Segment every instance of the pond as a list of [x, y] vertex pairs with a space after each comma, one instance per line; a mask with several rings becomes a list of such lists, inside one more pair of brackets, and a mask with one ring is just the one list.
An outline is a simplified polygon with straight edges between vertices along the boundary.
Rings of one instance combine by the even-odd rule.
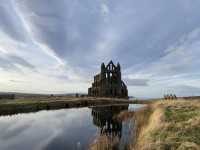
[[132, 111], [136, 110], [144, 106], [139, 105], [130, 104], [132, 105], [113, 106], [109, 106], [85, 108], [77, 108], [56, 110], [44, 111], [40, 111], [35, 113], [19, 114], [14, 115], [10, 116], [0, 116], [0, 150], [72, 150], [93, 148], [103, 146], [102, 142], [107, 144], [107, 146], [117, 142], [117, 148], [120, 149], [124, 149], [124, 148], [130, 139], [131, 128], [132, 129], [134, 125], [132, 121], [128, 120], [121, 121], [113, 118], [121, 112], [129, 110]]

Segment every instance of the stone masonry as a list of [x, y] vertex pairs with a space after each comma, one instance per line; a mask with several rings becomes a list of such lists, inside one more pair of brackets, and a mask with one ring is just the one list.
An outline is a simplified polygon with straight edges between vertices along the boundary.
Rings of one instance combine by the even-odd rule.
[[88, 89], [88, 96], [97, 97], [113, 97], [124, 98], [128, 98], [128, 92], [127, 87], [121, 78], [121, 68], [119, 62], [116, 67], [112, 61], [110, 61], [106, 67], [104, 63], [101, 64], [101, 72], [95, 76], [94, 77], [94, 82], [92, 83], [92, 87]]

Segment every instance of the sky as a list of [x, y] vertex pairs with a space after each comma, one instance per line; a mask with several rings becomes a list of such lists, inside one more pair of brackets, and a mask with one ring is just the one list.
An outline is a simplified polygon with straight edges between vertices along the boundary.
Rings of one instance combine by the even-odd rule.
[[100, 71], [100, 64], [103, 62], [108, 63], [111, 59], [115, 63], [120, 62], [122, 70], [122, 78], [128, 87], [129, 95], [139, 97], [161, 97], [165, 94], [172, 93], [178, 96], [187, 96], [200, 95], [200, 20], [200, 0], [125, 0], [121, 1], [111, 0], [0, 0], [0, 91], [5, 92], [44, 93], [72, 93], [77, 92], [86, 93], [92, 82], [93, 76]]

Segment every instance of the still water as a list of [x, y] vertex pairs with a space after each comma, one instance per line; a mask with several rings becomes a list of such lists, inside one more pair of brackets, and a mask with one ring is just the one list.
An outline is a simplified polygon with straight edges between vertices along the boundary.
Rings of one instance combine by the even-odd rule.
[[118, 143], [117, 146], [118, 149], [124, 149], [124, 148], [130, 139], [130, 131], [134, 125], [132, 121], [128, 120], [120, 121], [122, 120], [114, 119], [114, 117], [123, 111], [134, 111], [144, 106], [141, 105], [132, 105], [116, 106], [110, 106], [87, 108], [63, 109], [59, 110], [47, 111], [41, 111], [34, 113], [20, 114], [9, 116], [0, 116], [0, 150], [72, 150], [94, 148], [98, 149], [99, 146], [102, 146], [102, 142], [105, 143]]

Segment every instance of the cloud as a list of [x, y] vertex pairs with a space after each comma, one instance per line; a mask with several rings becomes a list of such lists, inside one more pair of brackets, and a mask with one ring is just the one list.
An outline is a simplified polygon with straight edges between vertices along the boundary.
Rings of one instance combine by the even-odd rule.
[[103, 14], [103, 16], [104, 14], [106, 18], [106, 14], [107, 16], [110, 12], [109, 8], [108, 7], [104, 2], [101, 6], [101, 10]]
[[17, 83], [27, 83], [25, 81], [19, 80], [9, 80], [10, 82]]
[[128, 86], [148, 86], [148, 81], [150, 80], [146, 79], [133, 79], [128, 78], [124, 79]]
[[19, 16], [17, 14], [14, 3], [11, 1], [10, 0], [8, 1], [3, 0], [0, 5], [0, 19], [1, 17], [0, 24], [0, 31], [1, 31], [8, 35], [9, 37], [18, 41], [26, 41], [27, 36], [26, 35], [23, 31], [24, 31], [23, 26], [21, 23]]
[[168, 94], [168, 93], [172, 94], [170, 93], [176, 93], [176, 95], [181, 96], [189, 96], [187, 95], [192, 96], [199, 96], [200, 91], [200, 87], [191, 86], [185, 85], [181, 85], [180, 83], [180, 85], [172, 87], [168, 87], [168, 88], [169, 89], [164, 92]]
[[9, 59], [12, 60], [13, 63], [21, 65], [26, 67], [30, 69], [34, 69], [35, 67], [31, 64], [22, 58], [21, 58], [17, 56], [10, 56]]
[[22, 58], [21, 58], [17, 56], [8, 56], [6, 57], [0, 57], [0, 61], [1, 65], [0, 68], [7, 70], [11, 70], [20, 71], [20, 66], [22, 66], [32, 70], [36, 69], [35, 68], [34, 66]]
[[[121, 63], [123, 76], [127, 80], [127, 84], [131, 86], [129, 93], [141, 95], [146, 94], [157, 96], [158, 91], [163, 92], [167, 87], [178, 87], [181, 89], [184, 81], [184, 86], [196, 86], [194, 80], [199, 82], [198, 72], [199, 61], [200, 31], [199, 33], [200, 20], [199, 11], [200, 1], [194, 0], [195, 1], [180, 0], [169, 1], [161, 0], [151, 0], [147, 1], [141, 0], [110, 1], [88, 0], [83, 1], [79, 0], [74, 1], [70, 0], [59, 0], [59, 2], [52, 0], [14, 0], [3, 0], [0, 6], [0, 68], [0, 82], [4, 85], [0, 90], [17, 90], [15, 89], [27, 90], [28, 88], [10, 81], [29, 81], [27, 86], [31, 87], [30, 91], [41, 92], [41, 88], [47, 90], [43, 92], [60, 91], [76, 91], [86, 92], [94, 73], [99, 72], [101, 61], [106, 63], [112, 60]], [[149, 93], [153, 87], [156, 90]], [[41, 79], [43, 83], [36, 81]], [[48, 84], [55, 85], [54, 88]], [[132, 89], [138, 91], [136, 94]]]
[[200, 72], [196, 69], [200, 65], [200, 61], [198, 60], [200, 53], [199, 49], [200, 43], [200, 39], [199, 41], [200, 35], [200, 31], [198, 27], [197, 29], [195, 29], [189, 33], [180, 38], [175, 45], [171, 46], [169, 47], [171, 48], [166, 49], [166, 55], [165, 55], [156, 61], [155, 61], [148, 66], [150, 67], [146, 68], [147, 73], [148, 72], [151, 72], [156, 75], [168, 76], [180, 74], [191, 74]]

